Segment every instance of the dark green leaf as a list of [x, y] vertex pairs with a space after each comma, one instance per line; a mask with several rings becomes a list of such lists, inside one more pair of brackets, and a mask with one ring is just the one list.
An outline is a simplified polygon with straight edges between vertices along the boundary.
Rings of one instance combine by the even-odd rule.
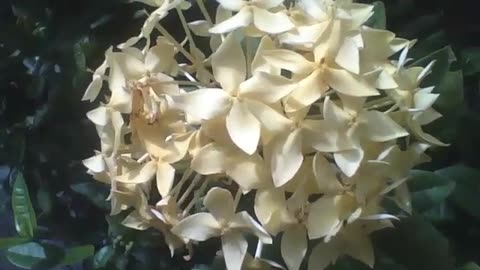
[[480, 266], [479, 266], [475, 263], [473, 262], [471, 262], [467, 264], [460, 268], [458, 269], [461, 270], [480, 270]]
[[115, 249], [112, 246], [108, 245], [110, 246], [105, 246], [103, 247], [95, 254], [93, 262], [93, 268], [96, 269], [100, 269], [106, 266], [107, 266], [108, 262], [111, 260], [115, 253]]
[[42, 244], [34, 242], [30, 242], [28, 243], [22, 244], [11, 247], [7, 250], [6, 255], [7, 258], [10, 262], [18, 267], [26, 269], [38, 268], [42, 268], [52, 267], [62, 258], [63, 254], [62, 250], [54, 246], [46, 244]]
[[386, 27], [386, 19], [385, 6], [383, 2], [381, 1], [377, 1], [372, 3], [374, 8], [373, 9], [373, 14], [365, 24], [373, 28], [381, 29], [385, 29]]
[[376, 247], [395, 261], [410, 270], [424, 270], [428, 269], [443, 270], [453, 270], [454, 266], [453, 259], [451, 254], [448, 240], [428, 222], [418, 216], [412, 216], [395, 223], [395, 227], [378, 231], [373, 234]]
[[441, 80], [445, 77], [450, 68], [450, 64], [455, 60], [455, 56], [450, 46], [447, 46], [433, 52], [428, 55], [421, 58], [411, 64], [410, 66], [423, 66], [423, 67], [427, 66], [430, 62], [435, 61], [431, 74], [427, 76], [423, 83], [424, 86], [438, 85]]
[[58, 266], [71, 265], [81, 262], [89, 257], [93, 256], [95, 250], [93, 246], [91, 245], [84, 245], [86, 246], [81, 246], [72, 248], [65, 250], [65, 254], [63, 259], [59, 262]]
[[29, 238], [21, 237], [10, 237], [8, 238], [0, 238], [0, 249], [3, 249], [8, 248], [12, 246], [18, 245], [25, 242], [29, 241]]
[[30, 198], [28, 190], [23, 174], [19, 171], [17, 171], [13, 187], [12, 198], [12, 207], [14, 214], [15, 223], [17, 231], [21, 236], [28, 237], [33, 237], [37, 226], [36, 218], [35, 214]]
[[431, 209], [443, 202], [452, 192], [455, 186], [454, 182], [433, 172], [417, 170], [412, 170], [410, 174], [408, 185], [411, 192], [413, 210], [420, 213]]
[[471, 75], [480, 72], [480, 47], [475, 47], [473, 48], [468, 48], [461, 52], [461, 55], [465, 65], [464, 69], [465, 71], [465, 75]]
[[452, 195], [452, 199], [454, 203], [463, 209], [472, 216], [480, 220], [480, 171], [476, 169], [470, 168], [463, 165], [457, 165], [441, 169], [436, 171], [437, 174], [449, 178], [456, 183], [456, 188]]
[[44, 214], [48, 214], [52, 211], [53, 205], [50, 193], [47, 189], [42, 188], [38, 190], [36, 195], [37, 199], [38, 205], [43, 212]]
[[463, 72], [460, 70], [452, 72], [447, 72], [443, 78], [440, 82], [436, 87], [434, 92], [441, 94], [434, 105], [442, 112], [445, 113], [450, 113], [452, 114], [461, 111], [464, 104], [463, 87]]

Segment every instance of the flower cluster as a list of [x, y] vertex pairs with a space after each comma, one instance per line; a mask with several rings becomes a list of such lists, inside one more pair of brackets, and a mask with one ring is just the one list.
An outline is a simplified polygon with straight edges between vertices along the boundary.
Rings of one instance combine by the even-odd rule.
[[[304, 261], [312, 269], [324, 269], [344, 254], [373, 266], [374, 256], [369, 233], [392, 225], [391, 219], [397, 218], [385, 212], [380, 202], [388, 195], [405, 211], [410, 211], [409, 198], [406, 182], [408, 171], [417, 164], [427, 161], [426, 148], [445, 145], [421, 128], [441, 116], [432, 106], [439, 94], [432, 93], [433, 87], [421, 88], [422, 81], [430, 72], [432, 64], [425, 67], [408, 67], [408, 51], [414, 42], [398, 38], [391, 32], [364, 26], [374, 11], [371, 5], [354, 3], [350, 0], [219, 0], [213, 20], [202, 0], [197, 0], [195, 6], [180, 0], [136, 0], [155, 7], [137, 36], [106, 52], [105, 62], [94, 72], [92, 82], [85, 93], [84, 100], [95, 101], [105, 83], [108, 93], [100, 106], [86, 114], [96, 127], [101, 143], [100, 151], [83, 162], [95, 179], [110, 185], [111, 215], [133, 208], [122, 224], [138, 229], [156, 228], [162, 232], [172, 253], [185, 247], [192, 253], [197, 242], [216, 237], [221, 238], [222, 250], [228, 270], [283, 268], [280, 264], [262, 258], [262, 247], [272, 243], [272, 236], [280, 235], [281, 254], [288, 270], [297, 270]], [[185, 33], [185, 40], [177, 41], [160, 22], [171, 13], [176, 13]], [[190, 8], [199, 8], [205, 19], [188, 22], [183, 12]], [[248, 254], [245, 233], [258, 238], [257, 250], [253, 256]], [[209, 49], [196, 45], [206, 37], [209, 41]], [[157, 38], [152, 47], [152, 35]]]

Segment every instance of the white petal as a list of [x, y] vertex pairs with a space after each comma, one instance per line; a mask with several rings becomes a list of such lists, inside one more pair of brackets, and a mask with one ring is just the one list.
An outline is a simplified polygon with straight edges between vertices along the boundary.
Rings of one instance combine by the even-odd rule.
[[171, 232], [179, 236], [183, 237], [197, 241], [204, 241], [210, 238], [215, 237], [220, 235], [221, 231], [220, 226], [216, 220], [211, 214], [207, 213], [197, 213], [183, 219], [172, 228]]
[[339, 215], [338, 210], [335, 203], [335, 196], [324, 196], [316, 201], [310, 205], [310, 209], [307, 222], [308, 233], [309, 239], [317, 239], [326, 236], [336, 227], [341, 223], [338, 216]]
[[241, 270], [244, 259], [247, 252], [248, 244], [244, 237], [238, 232], [232, 232], [225, 233], [221, 238], [222, 242], [222, 249], [225, 259], [227, 270]]
[[271, 74], [280, 75], [280, 69], [274, 67], [267, 62], [263, 55], [265, 51], [275, 49], [275, 44], [271, 38], [267, 35], [263, 37], [262, 38], [259, 44], [254, 58], [251, 63], [252, 74], [254, 74], [261, 71], [264, 72]]
[[264, 9], [269, 9], [277, 7], [281, 5], [284, 1], [285, 0], [256, 0], [254, 4]]
[[293, 51], [289, 50], [281, 49], [275, 50], [269, 50], [265, 51], [263, 56], [268, 62], [276, 67], [288, 70], [294, 73], [299, 74], [307, 74], [311, 72], [315, 68], [315, 64], [307, 60], [301, 55]]
[[316, 70], [302, 80], [297, 84], [297, 88], [293, 90], [291, 94], [287, 97], [285, 105], [285, 110], [288, 112], [296, 111], [304, 108], [312, 104], [320, 98], [329, 88], [323, 80], [323, 74], [318, 70]]
[[283, 234], [281, 241], [281, 253], [284, 260], [289, 270], [298, 270], [306, 254], [308, 246], [306, 231], [303, 225], [297, 225], [286, 230]]
[[257, 8], [253, 8], [253, 22], [256, 28], [264, 32], [271, 34], [278, 34], [287, 31], [295, 27], [286, 14], [282, 12], [273, 13], [268, 11], [264, 9]]
[[366, 113], [368, 121], [367, 135], [370, 140], [380, 142], [390, 141], [391, 140], [409, 135], [409, 133], [389, 117], [389, 116], [382, 112], [376, 111], [369, 111]]
[[338, 65], [351, 72], [355, 74], [359, 74], [360, 70], [360, 60], [359, 49], [357, 45], [353, 39], [347, 37], [342, 44], [335, 59], [335, 61]]
[[203, 203], [208, 210], [217, 220], [222, 221], [229, 221], [233, 217], [235, 209], [234, 208], [234, 203], [233, 198], [231, 194], [228, 190], [221, 188], [215, 187], [209, 190], [203, 201]]
[[91, 111], [87, 112], [87, 118], [95, 124], [101, 126], [105, 126], [110, 122], [111, 116], [107, 107], [101, 106]]
[[131, 113], [131, 94], [127, 87], [127, 79], [125, 75], [119, 62], [115, 57], [110, 57], [107, 55], [109, 61], [110, 69], [108, 81], [111, 94], [112, 92], [108, 106], [114, 108], [120, 112], [125, 113]]
[[226, 174], [236, 182], [244, 192], [254, 189], [256, 189], [267, 186], [269, 184], [269, 172], [266, 168], [265, 163], [261, 156], [257, 154], [249, 155], [241, 152], [241, 158], [231, 158], [228, 163], [226, 170]]
[[423, 93], [419, 92], [414, 95], [414, 99], [415, 109], [424, 110], [425, 110], [431, 107], [439, 97], [439, 94]]
[[162, 162], [158, 162], [157, 166], [156, 177], [156, 181], [157, 189], [160, 195], [163, 197], [167, 196], [171, 189], [174, 181], [175, 172], [175, 168], [173, 168], [170, 164]]
[[198, 173], [203, 175], [207, 175], [219, 173], [224, 172], [226, 165], [227, 154], [224, 148], [219, 145], [215, 143], [211, 143], [201, 148], [193, 158], [191, 162], [191, 168]]
[[172, 96], [172, 100], [173, 99], [177, 108], [181, 109], [195, 117], [205, 120], [209, 120], [214, 118], [225, 114], [229, 110], [231, 103], [230, 96], [226, 92], [221, 89], [213, 88], [206, 88], [202, 89], [176, 96]]
[[189, 27], [195, 35], [203, 37], [208, 37], [210, 36], [209, 29], [211, 26], [212, 25], [205, 20], [195, 20], [197, 21], [189, 22], [188, 25]]
[[212, 66], [214, 77], [227, 92], [236, 93], [240, 84], [246, 79], [246, 59], [239, 41], [235, 39], [235, 35], [229, 34], [217, 51], [212, 56]]
[[253, 15], [250, 9], [248, 8], [242, 8], [238, 13], [228, 19], [225, 20], [215, 25], [214, 27], [210, 28], [209, 32], [213, 34], [221, 34], [231, 32], [239, 28], [246, 27], [252, 23], [253, 19]]
[[289, 94], [296, 86], [296, 85], [286, 78], [281, 76], [271, 74], [264, 72], [257, 72], [255, 75], [240, 85], [240, 90], [239, 94], [241, 97], [248, 98], [256, 100], [261, 101], [268, 104], [277, 102], [282, 98]]
[[345, 70], [336, 69], [332, 68], [327, 68], [325, 71], [325, 81], [335, 90], [341, 93], [352, 96], [374, 96], [379, 95], [379, 92], [363, 78], [359, 75], [354, 74], [349, 72]]
[[362, 149], [349, 149], [351, 150], [346, 150], [335, 153], [334, 154], [334, 158], [337, 165], [347, 177], [350, 177], [354, 175], [360, 166], [361, 163], [363, 159], [364, 153]]
[[83, 165], [93, 172], [97, 173], [104, 172], [106, 169], [106, 165], [102, 155], [100, 154], [98, 154], [94, 156], [89, 158], [82, 161]]
[[174, 57], [175, 53], [175, 47], [170, 44], [166, 42], [159, 42], [158, 44], [150, 48], [145, 58], [145, 67], [151, 72], [165, 72], [170, 71], [175, 63]]
[[340, 255], [338, 250], [337, 250], [336, 246], [330, 243], [325, 243], [321, 242], [313, 249], [309, 258], [308, 265], [308, 270], [324, 270], [329, 265], [334, 263]]
[[303, 161], [301, 133], [301, 129], [297, 129], [292, 132], [281, 136], [276, 140], [274, 148], [272, 155], [271, 166], [272, 172], [272, 176], [275, 186], [278, 187], [282, 186], [292, 179], [299, 169]]
[[319, 188], [322, 193], [333, 193], [341, 191], [343, 188], [339, 182], [334, 171], [332, 166], [324, 156], [320, 153], [316, 153], [313, 160], [313, 170], [316, 182]]
[[234, 217], [231, 222], [231, 228], [239, 229], [243, 231], [247, 231], [253, 234], [259, 238], [262, 242], [266, 244], [270, 244], [272, 243], [272, 239], [266, 230], [257, 222], [245, 211], [244, 211], [237, 213]]
[[271, 107], [265, 104], [257, 101], [249, 100], [245, 102], [248, 106], [249, 111], [259, 120], [263, 128], [264, 128], [273, 136], [285, 130], [294, 123], [291, 121], [282, 114]]
[[137, 168], [129, 171], [119, 176], [115, 179], [119, 182], [130, 184], [140, 184], [145, 183], [149, 181], [155, 176], [157, 165], [155, 161], [151, 161], [147, 163], [142, 165], [141, 165]]
[[246, 1], [242, 0], [217, 0], [218, 3], [224, 8], [228, 10], [237, 11], [241, 9], [242, 7], [246, 5]]
[[368, 236], [360, 231], [355, 230], [351, 232], [346, 233], [343, 237], [345, 242], [345, 253], [354, 258], [364, 263], [373, 268], [375, 260], [374, 255], [373, 247], [371, 241]]
[[91, 102], [93, 102], [95, 100], [99, 93], [102, 87], [103, 83], [103, 78], [100, 76], [95, 76], [95, 74], [92, 81], [89, 85], [85, 92], [83, 98], [82, 96], [82, 101], [84, 101], [88, 100]]
[[248, 154], [252, 154], [256, 152], [258, 143], [260, 138], [260, 131], [261, 129], [259, 121], [255, 117], [248, 109], [247, 105], [240, 101], [234, 101], [231, 109], [229, 113], [226, 118], [226, 126], [229, 134], [233, 142], [241, 149]]

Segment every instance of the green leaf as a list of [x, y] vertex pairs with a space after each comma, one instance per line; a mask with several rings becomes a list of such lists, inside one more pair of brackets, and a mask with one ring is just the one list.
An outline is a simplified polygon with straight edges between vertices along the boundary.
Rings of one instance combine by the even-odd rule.
[[445, 46], [443, 48], [433, 52], [428, 55], [421, 58], [411, 64], [410, 66], [423, 66], [423, 67], [427, 66], [430, 62], [435, 61], [435, 63], [431, 71], [431, 74], [427, 76], [425, 80], [422, 82], [423, 86], [438, 85], [441, 80], [445, 77], [450, 68], [451, 63], [456, 60], [453, 51], [450, 46]]
[[115, 254], [115, 250], [112, 246], [108, 245], [110, 246], [105, 246], [103, 247], [95, 254], [93, 262], [93, 268], [96, 269], [100, 269], [105, 267]]
[[456, 184], [448, 178], [443, 177], [433, 172], [417, 170], [411, 170], [408, 185], [411, 193], [413, 210], [416, 212], [421, 213], [431, 209], [443, 202], [453, 191]]
[[394, 223], [395, 227], [382, 230], [373, 233], [374, 245], [385, 254], [392, 258], [395, 262], [404, 266], [410, 270], [424, 270], [428, 269], [443, 270], [450, 270], [454, 269], [454, 262], [450, 249], [448, 240], [431, 224], [419, 216], [414, 215]]
[[441, 81], [435, 89], [435, 92], [441, 94], [434, 105], [442, 112], [447, 113], [455, 113], [462, 110], [464, 103], [463, 78], [463, 74], [462, 70], [457, 70], [459, 71], [447, 72]]
[[36, 218], [35, 214], [29, 195], [27, 186], [24, 178], [22, 172], [17, 171], [13, 187], [12, 198], [12, 207], [14, 214], [16, 229], [20, 236], [27, 237], [33, 237], [37, 226]]
[[21, 237], [11, 237], [7, 238], [0, 238], [0, 249], [3, 249], [8, 248], [12, 246], [18, 245], [22, 243], [26, 242], [30, 240], [29, 238]]
[[473, 48], [468, 48], [462, 51], [461, 54], [465, 67], [464, 66], [465, 74], [466, 75], [472, 75], [476, 73], [480, 72], [480, 47], [471, 47]]
[[43, 188], [42, 188], [38, 190], [36, 196], [38, 204], [38, 205], [45, 215], [51, 213], [52, 209], [53, 209], [53, 205], [50, 193], [47, 189]]
[[474, 262], [470, 262], [463, 266], [464, 267], [459, 268], [459, 270], [480, 270], [480, 266], [479, 266], [475, 263]]
[[385, 6], [383, 2], [381, 1], [377, 1], [372, 3], [373, 7], [373, 14], [365, 24], [373, 28], [382, 29], [386, 29], [386, 17]]
[[86, 182], [82, 183], [74, 184], [70, 186], [72, 190], [79, 194], [84, 196], [89, 201], [96, 206], [102, 209], [106, 210], [110, 210], [110, 205], [108, 201], [106, 201], [108, 190], [106, 187], [94, 182]]
[[83, 245], [85, 246], [80, 246], [72, 248], [65, 250], [65, 255], [58, 265], [59, 266], [72, 265], [81, 262], [89, 257], [93, 256], [95, 251], [94, 246], [90, 245]]
[[6, 255], [7, 259], [13, 264], [18, 267], [26, 269], [39, 268], [52, 268], [62, 258], [63, 254], [61, 249], [52, 245], [46, 244], [42, 244], [34, 242], [30, 242], [28, 243], [22, 244], [11, 247], [7, 250]]
[[480, 171], [476, 169], [470, 168], [463, 165], [455, 165], [450, 167], [444, 168], [436, 171], [437, 174], [449, 178], [456, 183], [456, 188], [452, 195], [452, 201], [458, 206], [464, 210], [469, 214], [474, 217], [480, 220]]

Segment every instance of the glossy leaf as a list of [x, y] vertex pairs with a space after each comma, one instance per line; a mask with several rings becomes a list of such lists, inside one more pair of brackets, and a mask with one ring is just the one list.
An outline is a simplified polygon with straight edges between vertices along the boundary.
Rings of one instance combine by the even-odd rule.
[[93, 268], [96, 269], [101, 269], [106, 266], [113, 257], [115, 254], [115, 250], [112, 246], [108, 245], [103, 247], [95, 254], [93, 262]]
[[30, 239], [29, 238], [21, 237], [10, 237], [6, 238], [0, 238], [0, 249], [3, 249], [8, 248], [12, 246], [18, 245], [22, 243], [26, 242]]
[[411, 170], [410, 176], [408, 184], [412, 199], [412, 204], [414, 211], [421, 213], [431, 209], [443, 202], [453, 191], [455, 184], [454, 182], [433, 172], [416, 170]]
[[373, 14], [365, 24], [373, 28], [381, 29], [385, 29], [386, 27], [386, 19], [385, 4], [381, 1], [376, 1], [371, 4], [374, 6], [373, 10]]
[[58, 266], [71, 265], [81, 262], [86, 259], [94, 255], [94, 251], [95, 251], [94, 247], [91, 245], [87, 245], [83, 246], [80, 246], [68, 249], [65, 250], [65, 254], [63, 258], [59, 263]]
[[12, 207], [14, 214], [15, 223], [16, 229], [20, 236], [29, 237], [33, 237], [37, 226], [36, 216], [31, 202], [27, 186], [24, 178], [22, 173], [19, 170], [16, 174], [12, 192]]
[[62, 250], [54, 246], [47, 244], [42, 244], [34, 242], [30, 242], [28, 243], [22, 244], [11, 247], [6, 251], [6, 256], [9, 261], [16, 266], [22, 268], [26, 269], [45, 268], [52, 267], [58, 263], [61, 259], [63, 255]]

